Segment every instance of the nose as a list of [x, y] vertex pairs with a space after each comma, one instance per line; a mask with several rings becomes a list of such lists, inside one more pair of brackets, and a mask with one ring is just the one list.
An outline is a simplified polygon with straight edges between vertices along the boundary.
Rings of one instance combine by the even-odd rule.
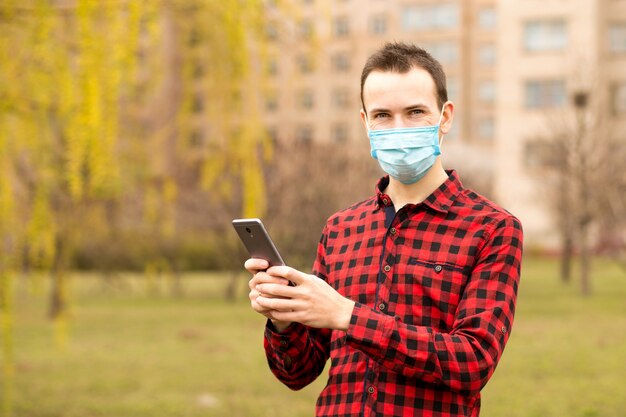
[[393, 118], [391, 122], [391, 128], [405, 128], [410, 127], [410, 125], [406, 119], [400, 114], [396, 114]]

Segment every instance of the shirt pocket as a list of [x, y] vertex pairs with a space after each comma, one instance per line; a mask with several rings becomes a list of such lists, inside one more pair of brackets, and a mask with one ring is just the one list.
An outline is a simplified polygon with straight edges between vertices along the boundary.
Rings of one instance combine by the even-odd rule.
[[443, 331], [451, 330], [454, 322], [454, 318], [466, 281], [463, 267], [449, 263], [434, 262], [410, 257], [405, 271], [399, 282], [399, 292], [403, 293], [407, 309], [406, 313], [412, 317], [412, 322], [417, 325], [423, 325], [436, 328]]

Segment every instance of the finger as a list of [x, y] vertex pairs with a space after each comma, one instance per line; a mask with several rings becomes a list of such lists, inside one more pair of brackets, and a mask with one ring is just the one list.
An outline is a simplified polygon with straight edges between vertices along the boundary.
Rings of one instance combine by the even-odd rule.
[[264, 282], [272, 282], [275, 278], [268, 275], [264, 272], [256, 272], [249, 281], [249, 287], [251, 290], [255, 290], [255, 287], [260, 284]]
[[272, 297], [293, 298], [297, 296], [297, 292], [296, 288], [283, 284], [263, 283], [256, 286], [255, 289], [260, 293], [267, 297], [271, 296]]
[[264, 283], [272, 284], [281, 285], [285, 286], [289, 284], [289, 281], [281, 277], [275, 276], [270, 275], [265, 272], [258, 272], [251, 278], [250, 283], [250, 288], [252, 289], [256, 286], [260, 284], [266, 284]]
[[297, 312], [293, 311], [284, 311], [270, 310], [264, 315], [267, 317], [274, 320], [285, 322], [300, 322], [301, 318], [301, 314]]
[[250, 294], [251, 308], [256, 312], [266, 316], [271, 310], [262, 306], [262, 305], [258, 303], [258, 292], [254, 291], [253, 290]]
[[262, 308], [268, 310], [285, 311], [289, 312], [298, 309], [299, 303], [291, 299], [281, 298], [271, 298], [261, 295], [256, 298], [256, 303]]
[[250, 273], [255, 274], [260, 271], [263, 271], [269, 268], [269, 264], [266, 260], [258, 258], [249, 258], [244, 264], [245, 269], [249, 271]]
[[301, 272], [293, 268], [286, 266], [275, 266], [268, 269], [267, 272], [269, 275], [282, 277], [290, 281], [296, 285], [300, 285], [307, 280], [308, 275]]

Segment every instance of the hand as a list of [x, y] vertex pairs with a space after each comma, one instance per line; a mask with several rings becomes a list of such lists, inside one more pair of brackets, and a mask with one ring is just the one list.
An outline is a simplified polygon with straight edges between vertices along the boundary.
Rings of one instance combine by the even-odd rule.
[[[346, 331], [349, 326], [350, 320], [355, 303], [341, 295], [325, 281], [313, 275], [306, 274], [286, 266], [276, 266], [268, 269], [263, 276], [263, 280], [259, 279], [259, 283], [254, 288], [262, 295], [256, 297], [255, 302], [267, 315], [271, 319], [281, 322], [298, 322], [312, 327], [333, 329]], [[294, 287], [285, 285], [281, 279], [295, 283]], [[265, 274], [270, 278], [265, 280]]]
[[[249, 283], [250, 290], [249, 297], [253, 310], [272, 320], [273, 325], [279, 332], [284, 330], [289, 326], [290, 322], [283, 322], [276, 320], [271, 317], [271, 310], [264, 307], [258, 304], [257, 300], [260, 294], [256, 287], [261, 284], [266, 283], [278, 285], [288, 285], [289, 281], [279, 277], [274, 277], [269, 275], [264, 271], [269, 267], [269, 263], [266, 260], [253, 258], [247, 260], [244, 266], [253, 276]], [[271, 295], [264, 295], [264, 296], [271, 297]]]

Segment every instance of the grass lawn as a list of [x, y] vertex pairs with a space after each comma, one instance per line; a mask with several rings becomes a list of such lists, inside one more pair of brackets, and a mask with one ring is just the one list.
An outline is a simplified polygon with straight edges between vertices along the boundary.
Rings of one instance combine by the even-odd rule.
[[[166, 416], [293, 417], [313, 415], [315, 400], [325, 381], [324, 376], [301, 392], [292, 392], [275, 380], [267, 368], [262, 348], [263, 319], [250, 310], [246, 296], [246, 277], [242, 274], [239, 301], [230, 303], [221, 299], [226, 278], [219, 274], [197, 274], [184, 276], [182, 297], [171, 297], [165, 293], [147, 295], [145, 284], [140, 276], [123, 276], [114, 287], [103, 283], [97, 277], [84, 274], [71, 278], [71, 320], [68, 327], [68, 343], [63, 350], [55, 345], [53, 327], [46, 317], [45, 287], [40, 293], [30, 291], [31, 284], [23, 281], [15, 284], [15, 376], [13, 386], [13, 416], [116, 417]], [[558, 282], [554, 260], [525, 259], [515, 325], [507, 349], [493, 378], [483, 392], [482, 417], [624, 417], [626, 409], [626, 274], [615, 265], [599, 260], [595, 264], [594, 296], [582, 298], [576, 285], [565, 286]]]

